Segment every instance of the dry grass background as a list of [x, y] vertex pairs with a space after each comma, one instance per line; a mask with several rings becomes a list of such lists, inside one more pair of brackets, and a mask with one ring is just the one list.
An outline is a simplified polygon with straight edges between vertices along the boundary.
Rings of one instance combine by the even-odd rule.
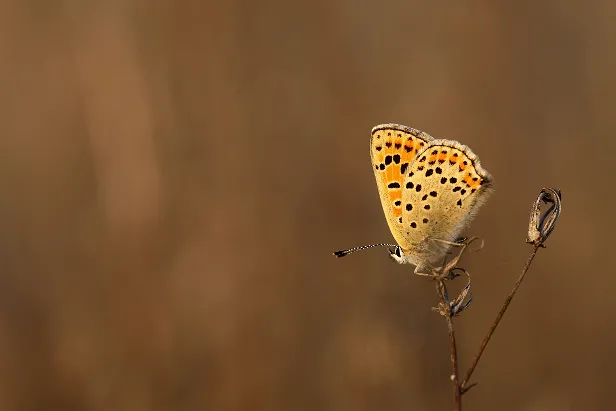
[[613, 370], [616, 366], [616, 279], [610, 261], [615, 176], [616, 8], [611, 2], [535, 1], [424, 2], [420, 1], [355, 2], [346, 0], [291, 2], [277, 0], [208, 2], [181, 0], [41, 1], [1, 0], [0, 15], [0, 410], [443, 410], [452, 406], [445, 322], [428, 309], [437, 302], [432, 283], [411, 275], [412, 268], [393, 265], [382, 249], [339, 260], [330, 257], [332, 250], [391, 239], [381, 210], [369, 161], [369, 131], [377, 123], [398, 122], [470, 145], [496, 179], [497, 190], [467, 234], [485, 237], [486, 250], [465, 260], [474, 277], [474, 304], [456, 323], [463, 371], [531, 251], [525, 241], [529, 208], [542, 186], [555, 186], [563, 191], [563, 214], [546, 250], [541, 252], [473, 377], [481, 383], [464, 398], [467, 410], [601, 410], [613, 405]]

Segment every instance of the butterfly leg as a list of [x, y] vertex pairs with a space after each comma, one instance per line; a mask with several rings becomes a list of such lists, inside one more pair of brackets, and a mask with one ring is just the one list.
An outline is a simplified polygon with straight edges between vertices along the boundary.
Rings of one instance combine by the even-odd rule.
[[429, 267], [428, 265], [424, 264], [417, 264], [413, 273], [420, 276], [431, 277], [433, 278], [437, 275], [434, 270]]
[[453, 241], [449, 241], [440, 239], [431, 239], [434, 241], [449, 245], [455, 247], [461, 247], [465, 248], [474, 242], [480, 240], [481, 244], [476, 251], [478, 251], [482, 249], [484, 245], [484, 241], [480, 238], [475, 236], [470, 238], [464, 237], [460, 237]]
[[475, 251], [479, 251], [484, 247], [483, 239], [476, 237], [472, 237], [470, 238], [465, 238], [461, 241], [452, 242], [438, 239], [433, 240], [439, 242], [446, 244], [456, 247], [460, 247], [459, 251], [455, 257], [448, 263], [445, 261], [443, 261], [443, 265], [438, 269], [441, 277], [452, 277], [452, 271], [457, 268], [456, 266], [469, 245], [478, 240], [482, 241], [480, 245]]
[[462, 247], [466, 246], [466, 237], [462, 237], [454, 241], [450, 241], [439, 239], [433, 239], [433, 241], [436, 241], [445, 244], [455, 247]]

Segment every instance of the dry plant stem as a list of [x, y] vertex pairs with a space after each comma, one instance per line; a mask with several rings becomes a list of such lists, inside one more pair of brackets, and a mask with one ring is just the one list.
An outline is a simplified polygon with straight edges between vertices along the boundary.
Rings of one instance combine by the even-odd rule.
[[515, 285], [509, 294], [491, 327], [481, 344], [479, 350], [472, 363], [467, 373], [465, 378], [460, 386], [460, 391], [462, 395], [475, 385], [473, 384], [467, 387], [469, 380], [477, 365], [490, 339], [502, 318], [514, 296], [522, 282], [537, 252], [538, 248], [542, 247], [541, 244], [535, 244], [524, 268]]
[[450, 357], [452, 369], [451, 377], [453, 390], [455, 411], [462, 411], [462, 393], [459, 382], [458, 364], [456, 342], [451, 310], [447, 294], [445, 283], [443, 279], [437, 279], [437, 290], [441, 298], [440, 307], [440, 314], [444, 316], [447, 322], [450, 346]]
[[462, 411], [462, 392], [459, 383], [458, 368], [457, 353], [455, 337], [452, 318], [451, 316], [447, 316], [446, 318], [448, 326], [450, 346], [450, 357], [452, 365], [452, 371], [451, 380], [452, 380], [455, 409], [457, 411]]

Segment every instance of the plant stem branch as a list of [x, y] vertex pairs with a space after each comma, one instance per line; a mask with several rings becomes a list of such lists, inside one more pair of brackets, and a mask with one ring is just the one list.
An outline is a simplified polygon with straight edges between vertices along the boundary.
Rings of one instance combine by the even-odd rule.
[[437, 282], [437, 290], [440, 296], [440, 314], [444, 316], [447, 322], [450, 348], [450, 357], [452, 370], [450, 378], [452, 382], [453, 392], [454, 397], [455, 411], [462, 411], [462, 393], [459, 381], [458, 362], [456, 343], [452, 316], [453, 316], [450, 305], [446, 287], [443, 279], [439, 279]]
[[459, 388], [462, 395], [469, 390], [474, 384], [467, 387], [470, 379], [490, 339], [502, 318], [523, 280], [538, 250], [541, 246], [541, 244], [535, 244], [522, 272], [518, 278], [515, 285], [509, 294], [497, 316], [486, 336], [480, 345], [479, 350], [466, 374], [466, 376]]
[[457, 353], [455, 337], [452, 318], [450, 315], [446, 317], [448, 328], [449, 333], [450, 351], [450, 357], [452, 365], [452, 372], [451, 377], [453, 389], [454, 401], [456, 411], [462, 411], [462, 392], [460, 386], [458, 372], [458, 368]]

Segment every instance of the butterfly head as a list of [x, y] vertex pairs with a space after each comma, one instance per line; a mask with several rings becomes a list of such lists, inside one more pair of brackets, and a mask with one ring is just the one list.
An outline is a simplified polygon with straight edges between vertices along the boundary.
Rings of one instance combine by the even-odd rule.
[[388, 249], [389, 253], [391, 259], [400, 264], [405, 264], [410, 263], [409, 258], [409, 256], [405, 255], [404, 251], [403, 250], [400, 246], [396, 246], [392, 249]]

